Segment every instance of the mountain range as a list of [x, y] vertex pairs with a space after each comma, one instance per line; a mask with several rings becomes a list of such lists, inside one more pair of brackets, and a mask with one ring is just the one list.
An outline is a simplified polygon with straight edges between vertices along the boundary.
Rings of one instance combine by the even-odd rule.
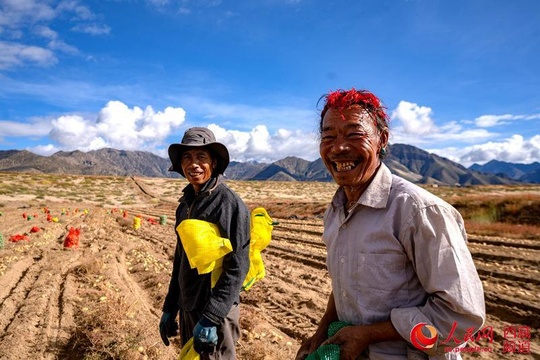
[[[105, 148], [87, 152], [75, 151], [67, 152], [61, 151], [49, 156], [41, 156], [25, 150], [8, 150], [0, 151], [0, 171], [12, 172], [68, 174], [162, 177], [179, 177], [177, 173], [169, 172], [170, 160], [145, 151], [129, 151]], [[415, 183], [441, 185], [480, 185], [495, 184], [540, 183], [540, 166], [538, 162], [528, 165], [492, 161], [484, 165], [476, 164], [467, 168], [450, 160], [427, 152], [414, 146], [403, 144], [392, 144], [389, 148], [389, 155], [383, 160], [392, 172]], [[231, 161], [225, 173], [226, 178], [233, 180], [312, 181], [333, 181], [320, 158], [310, 161], [295, 157], [288, 157], [271, 163]]]
[[473, 164], [470, 168], [471, 170], [503, 176], [505, 176], [518, 181], [528, 183], [540, 183], [540, 162], [536, 162], [529, 164], [512, 163], [496, 160], [492, 160], [483, 165]]

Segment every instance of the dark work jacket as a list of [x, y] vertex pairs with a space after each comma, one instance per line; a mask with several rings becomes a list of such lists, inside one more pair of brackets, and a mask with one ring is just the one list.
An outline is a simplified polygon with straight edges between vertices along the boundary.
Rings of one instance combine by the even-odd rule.
[[218, 324], [226, 317], [234, 303], [239, 303], [239, 294], [249, 267], [250, 215], [245, 204], [236, 193], [221, 181], [221, 176], [209, 180], [201, 189], [197, 196], [192, 185], [186, 186], [183, 191], [184, 195], [179, 199], [180, 203], [176, 211], [176, 220], [175, 229], [184, 219], [198, 219], [213, 223], [219, 228], [221, 237], [228, 238], [231, 242], [233, 250], [223, 258], [223, 271], [215, 287], [211, 289], [211, 273], [199, 275], [197, 269], [191, 269], [188, 259], [176, 230], [177, 241], [169, 290], [164, 302], [163, 311], [173, 313], [179, 310], [200, 312], [211, 321]]

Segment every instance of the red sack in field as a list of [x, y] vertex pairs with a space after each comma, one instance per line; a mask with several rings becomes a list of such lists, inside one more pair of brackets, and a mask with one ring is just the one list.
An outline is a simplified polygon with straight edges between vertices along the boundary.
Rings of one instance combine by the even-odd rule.
[[155, 225], [159, 224], [158, 223], [158, 220], [157, 220], [153, 218], [148, 218], [147, 220], [150, 224]]
[[40, 231], [40, 228], [37, 226], [33, 226], [30, 231], [30, 233], [36, 233]]
[[10, 242], [18, 242], [24, 240], [30, 241], [28, 240], [30, 240], [27, 235], [14, 234], [16, 235], [11, 235], [9, 239]]
[[65, 239], [64, 242], [64, 247], [67, 248], [79, 247], [80, 229], [81, 228], [75, 228], [71, 227], [68, 234]]
[[45, 219], [49, 222], [52, 222], [53, 220], [53, 218], [51, 214], [49, 212], [47, 215], [47, 219]]

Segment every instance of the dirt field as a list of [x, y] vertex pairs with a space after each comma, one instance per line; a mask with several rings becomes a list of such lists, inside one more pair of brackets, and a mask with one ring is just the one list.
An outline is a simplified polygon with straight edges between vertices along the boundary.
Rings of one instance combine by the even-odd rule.
[[[173, 225], [176, 200], [186, 183], [182, 180], [139, 178], [10, 174], [0, 173], [0, 230], [4, 245], [0, 252], [0, 359], [173, 359], [179, 352], [177, 341], [167, 348], [162, 344], [157, 329], [162, 303], [168, 284], [175, 241]], [[336, 188], [334, 184], [314, 183], [229, 182], [250, 207], [265, 206], [278, 225], [274, 229], [272, 242], [264, 252], [267, 276], [247, 292], [242, 293], [242, 336], [238, 348], [239, 359], [293, 359], [301, 342], [313, 333], [325, 307], [330, 286], [325, 266], [325, 248], [321, 240], [322, 226], [321, 214]], [[462, 357], [497, 359], [539, 359], [540, 293], [540, 241], [534, 240], [481, 237], [470, 234], [470, 248], [484, 284], [488, 316], [486, 325], [494, 328], [493, 342], [479, 341], [475, 345], [491, 349], [490, 353], [477, 351]], [[504, 353], [502, 348], [509, 343], [508, 329], [530, 329], [530, 339], [524, 339], [523, 344], [530, 346], [528, 354]], [[63, 247], [70, 228], [80, 228], [79, 246], [74, 248]], [[142, 217], [141, 228], [133, 229], [134, 216]], [[28, 239], [15, 242], [9, 240], [12, 235], [26, 235]]]

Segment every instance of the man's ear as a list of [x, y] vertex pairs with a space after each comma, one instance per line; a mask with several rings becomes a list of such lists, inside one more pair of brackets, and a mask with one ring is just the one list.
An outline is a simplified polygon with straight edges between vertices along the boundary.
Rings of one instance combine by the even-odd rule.
[[387, 127], [385, 127], [385, 128], [381, 130], [380, 137], [380, 142], [381, 148], [386, 148], [388, 144], [389, 136], [389, 131]]

